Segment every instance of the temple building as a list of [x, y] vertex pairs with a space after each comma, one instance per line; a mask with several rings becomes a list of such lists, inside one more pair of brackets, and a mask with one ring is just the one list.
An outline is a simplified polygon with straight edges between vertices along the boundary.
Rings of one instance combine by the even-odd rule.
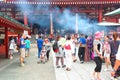
[[[120, 22], [119, 17], [120, 19], [120, 15], [112, 16], [107, 16], [103, 15], [105, 14], [119, 8], [120, 6], [120, 0], [0, 0], [0, 10], [1, 16], [0, 18], [2, 18], [0, 22], [0, 36], [2, 40], [3, 38], [2, 34], [8, 34], [7, 31], [19, 34], [17, 30], [21, 30], [20, 33], [22, 33], [25, 29], [29, 31], [27, 27], [24, 26], [29, 26], [29, 29], [30, 27], [32, 33], [36, 34], [40, 33], [47, 34], [52, 34], [56, 32], [58, 32], [58, 33], [62, 31], [64, 32], [64, 29], [70, 30], [68, 29], [72, 29], [76, 30], [76, 33], [80, 32], [78, 30], [86, 26], [86, 24], [81, 24], [84, 22], [91, 26], [94, 26], [90, 24], [101, 22], [104, 20], [110, 22], [114, 22], [118, 23]], [[7, 45], [7, 41], [4, 41], [5, 45]], [[11, 17], [9, 19], [4, 16], [7, 15], [7, 17]], [[14, 20], [18, 21], [15, 24]], [[7, 52], [6, 54], [6, 58], [8, 56]], [[10, 21], [14, 18], [13, 22]], [[3, 37], [7, 39], [9, 38], [7, 37]], [[7, 50], [7, 46], [5, 49]], [[62, 28], [63, 28], [63, 29], [59, 29]], [[0, 53], [2, 53], [1, 51]], [[6, 19], [3, 19], [4, 18]], [[25, 25], [22, 25], [23, 24]]]

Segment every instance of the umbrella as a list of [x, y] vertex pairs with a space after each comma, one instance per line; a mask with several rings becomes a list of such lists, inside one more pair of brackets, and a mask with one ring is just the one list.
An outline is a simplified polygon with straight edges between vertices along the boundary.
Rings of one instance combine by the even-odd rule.
[[109, 22], [103, 21], [105, 22], [101, 22], [96, 25], [100, 26], [120, 26], [120, 23]]
[[105, 14], [105, 16], [111, 16], [115, 15], [120, 14], [120, 8], [117, 9], [111, 12]]

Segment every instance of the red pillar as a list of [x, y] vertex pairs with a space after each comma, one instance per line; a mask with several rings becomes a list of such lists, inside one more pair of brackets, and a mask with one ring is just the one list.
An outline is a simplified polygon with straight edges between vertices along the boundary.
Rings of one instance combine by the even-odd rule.
[[18, 34], [18, 41], [17, 39], [18, 43], [20, 42], [20, 38], [21, 36], [22, 35]]
[[98, 15], [98, 22], [102, 22], [103, 16], [102, 12], [102, 8], [100, 7], [99, 6]]
[[7, 40], [9, 40], [8, 35], [8, 28], [5, 28], [5, 57], [8, 58], [8, 45], [9, 41]]
[[24, 25], [26, 25], [27, 27], [28, 23], [28, 19], [27, 12], [24, 12]]
[[28, 32], [29, 35], [31, 35], [33, 29], [32, 25], [33, 26], [31, 22], [30, 26], [30, 30]]

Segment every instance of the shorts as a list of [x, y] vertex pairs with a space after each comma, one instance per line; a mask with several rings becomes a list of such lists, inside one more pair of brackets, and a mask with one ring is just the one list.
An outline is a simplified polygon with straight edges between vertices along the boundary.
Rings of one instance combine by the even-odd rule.
[[26, 58], [25, 57], [25, 48], [20, 48], [20, 57]]
[[30, 48], [26, 48], [25, 50], [27, 54], [28, 53], [29, 55], [30, 51]]
[[104, 53], [104, 57], [109, 58], [110, 58], [110, 54], [106, 53]]

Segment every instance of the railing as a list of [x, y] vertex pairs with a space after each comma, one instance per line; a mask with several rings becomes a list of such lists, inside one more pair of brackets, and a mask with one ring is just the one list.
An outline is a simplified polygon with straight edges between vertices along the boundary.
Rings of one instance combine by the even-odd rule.
[[10, 21], [19, 25], [20, 25], [25, 28], [29, 28], [30, 27], [26, 26], [23, 24], [12, 18], [0, 12], [0, 17], [2, 17]]
[[[82, 1], [86, 2], [89, 1], [87, 2], [96, 1], [118, 1], [120, 0], [48, 0], [50, 1], [77, 1], [81, 2]], [[30, 1], [38, 1], [36, 0], [27, 0]], [[41, 1], [45, 1], [43, 0], [38, 0]], [[45, 0], [47, 1], [49, 1], [47, 0]]]
[[119, 4], [120, 2], [120, 0], [26, 0], [28, 1], [24, 0], [6, 0], [6, 2], [4, 3], [11, 4], [36, 4], [34, 5], [39, 4], [44, 4], [42, 5], [47, 4], [52, 4], [55, 5], [53, 4], [58, 5], [60, 4], [61, 5], [76, 4]]

